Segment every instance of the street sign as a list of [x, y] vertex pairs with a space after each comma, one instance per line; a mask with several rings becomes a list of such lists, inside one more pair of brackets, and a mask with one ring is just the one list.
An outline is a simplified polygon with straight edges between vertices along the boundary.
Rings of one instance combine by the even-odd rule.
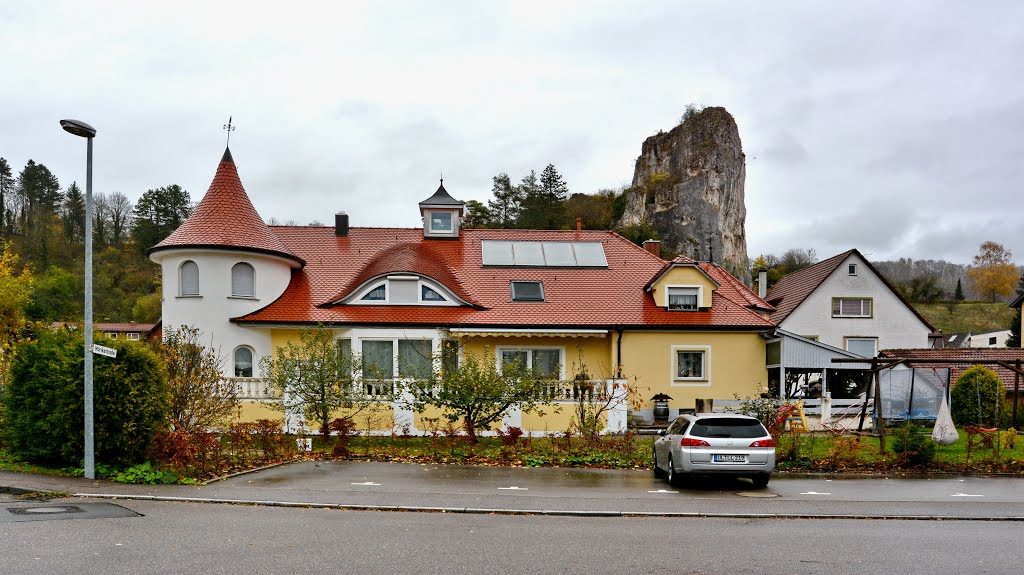
[[94, 344], [92, 348], [93, 353], [96, 354], [112, 358], [116, 358], [117, 354], [117, 350], [116, 349]]

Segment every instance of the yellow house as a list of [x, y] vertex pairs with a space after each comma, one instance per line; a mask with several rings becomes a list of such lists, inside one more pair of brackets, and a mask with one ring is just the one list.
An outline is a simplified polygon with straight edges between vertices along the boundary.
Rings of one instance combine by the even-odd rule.
[[[198, 328], [229, 356], [230, 370], [247, 401], [244, 418], [281, 417], [267, 406], [274, 401], [258, 365], [305, 328], [320, 326], [332, 330], [340, 345], [384, 368], [379, 377], [399, 386], [420, 369], [425, 357], [438, 357], [444, 349], [491, 358], [497, 366], [516, 360], [548, 377], [554, 406], [541, 415], [510, 410], [501, 425], [537, 433], [566, 431], [580, 398], [599, 398], [613, 406], [603, 417], [606, 431], [624, 431], [629, 414], [640, 420], [653, 420], [654, 395], [667, 395], [670, 414], [694, 407], [696, 398], [723, 399], [753, 395], [767, 383], [764, 336], [775, 328], [765, 316], [774, 309], [716, 263], [660, 259], [657, 241], [639, 247], [611, 231], [468, 229], [461, 227], [464, 205], [450, 196], [443, 186], [418, 205], [424, 224], [416, 228], [367, 228], [350, 226], [347, 214], [336, 213], [334, 226], [267, 226], [253, 207], [242, 186], [230, 152], [226, 151], [210, 188], [188, 221], [149, 253], [162, 266], [164, 329], [187, 325]], [[414, 413], [399, 404], [383, 403], [356, 421], [367, 432], [429, 432], [441, 413]]]

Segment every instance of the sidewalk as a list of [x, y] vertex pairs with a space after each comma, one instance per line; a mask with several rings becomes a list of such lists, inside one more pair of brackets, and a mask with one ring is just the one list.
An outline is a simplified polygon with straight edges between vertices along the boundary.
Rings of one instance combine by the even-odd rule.
[[0, 492], [56, 492], [89, 499], [136, 499], [370, 510], [604, 516], [905, 519], [988, 520], [1024, 521], [1024, 480], [1013, 478], [952, 477], [907, 479], [826, 477], [802, 478], [773, 477], [767, 489], [757, 490], [744, 481], [707, 482], [688, 488], [673, 488], [647, 471], [547, 468], [524, 468], [348, 462], [297, 462], [200, 486], [174, 485], [128, 485], [104, 481], [0, 471]]

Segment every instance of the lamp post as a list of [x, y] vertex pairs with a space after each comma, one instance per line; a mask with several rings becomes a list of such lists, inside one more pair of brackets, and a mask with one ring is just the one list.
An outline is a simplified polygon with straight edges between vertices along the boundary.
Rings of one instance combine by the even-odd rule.
[[85, 453], [84, 476], [89, 479], [95, 479], [93, 368], [92, 346], [93, 342], [93, 282], [92, 209], [92, 170], [93, 140], [97, 131], [88, 124], [76, 120], [66, 119], [60, 121], [61, 127], [67, 132], [87, 139], [87, 164], [85, 210], [85, 283], [84, 310], [84, 379], [84, 411]]

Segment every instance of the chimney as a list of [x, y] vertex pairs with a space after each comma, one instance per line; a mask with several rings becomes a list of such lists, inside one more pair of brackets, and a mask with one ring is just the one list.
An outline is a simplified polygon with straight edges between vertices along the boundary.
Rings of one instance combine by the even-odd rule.
[[758, 271], [758, 296], [762, 299], [766, 298], [767, 286], [767, 271], [763, 269]]
[[349, 230], [349, 216], [344, 212], [338, 212], [335, 217], [335, 233], [336, 237], [347, 237]]
[[581, 232], [582, 228], [581, 222], [581, 218], [577, 217], [575, 221], [576, 225], [576, 229], [577, 233]]
[[654, 255], [660, 258], [661, 257], [660, 240], [649, 239], [644, 241], [642, 246], [645, 250]]

